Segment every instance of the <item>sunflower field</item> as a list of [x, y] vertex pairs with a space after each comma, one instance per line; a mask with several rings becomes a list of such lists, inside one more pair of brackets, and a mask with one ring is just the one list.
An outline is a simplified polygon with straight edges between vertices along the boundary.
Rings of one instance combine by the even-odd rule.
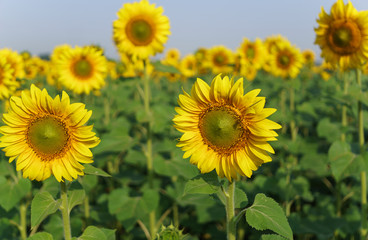
[[[2, 119], [0, 129], [0, 240], [116, 240], [246, 240], [283, 240], [368, 239], [367, 173], [368, 169], [368, 154], [365, 139], [368, 129], [368, 12], [355, 9], [351, 2], [336, 1], [333, 6], [316, 16], [315, 42], [321, 49], [322, 63], [316, 63], [314, 51], [301, 51], [284, 36], [276, 35], [261, 39], [239, 39], [239, 47], [234, 50], [222, 45], [205, 48], [199, 46], [194, 53], [183, 56], [176, 48], [164, 49], [170, 34], [170, 21], [161, 7], [146, 0], [123, 4], [113, 24], [112, 38], [120, 55], [120, 60], [107, 59], [104, 49], [96, 45], [82, 46], [58, 45], [48, 57], [33, 56], [27, 51], [19, 52], [6, 48], [0, 50], [0, 94]], [[165, 51], [165, 55], [160, 59], [152, 57]]]

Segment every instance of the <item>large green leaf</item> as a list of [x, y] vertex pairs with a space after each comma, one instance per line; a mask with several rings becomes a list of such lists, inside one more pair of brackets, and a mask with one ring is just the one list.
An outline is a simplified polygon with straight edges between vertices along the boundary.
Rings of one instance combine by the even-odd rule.
[[214, 171], [209, 173], [203, 174], [201, 174], [192, 179], [188, 181], [186, 185], [185, 184], [184, 194], [211, 194], [215, 193], [219, 190], [220, 186], [220, 183], [217, 175]]
[[32, 228], [39, 224], [49, 215], [55, 213], [58, 209], [61, 203], [61, 200], [54, 200], [50, 193], [46, 192], [40, 192], [35, 195], [35, 196], [32, 201], [31, 206], [31, 224]]
[[352, 153], [350, 149], [350, 145], [346, 142], [336, 141], [330, 147], [328, 152], [328, 156], [332, 173], [334, 177], [337, 181], [339, 181], [346, 177], [350, 175], [350, 173], [349, 169], [354, 163], [355, 158], [356, 160], [356, 155]]
[[18, 179], [20, 180], [16, 182], [9, 180], [2, 176], [0, 176], [0, 206], [6, 210], [7, 211], [11, 210], [14, 207], [19, 203], [19, 201], [29, 193], [31, 189], [31, 183], [29, 179], [23, 179], [25, 178]]
[[89, 226], [84, 230], [83, 234], [76, 240], [115, 240], [115, 230], [106, 229], [98, 228], [94, 226]]
[[32, 236], [26, 239], [29, 240], [53, 240], [53, 238], [51, 234], [46, 232], [39, 232], [37, 233]]
[[293, 234], [286, 217], [281, 207], [273, 199], [268, 197], [263, 194], [257, 194], [254, 201], [253, 205], [246, 210], [246, 220], [250, 226], [258, 230], [264, 230], [268, 229], [274, 231], [274, 232], [287, 238], [288, 239], [293, 239]]
[[80, 204], [84, 202], [83, 201], [85, 197], [85, 191], [82, 186], [79, 182], [74, 181], [74, 182], [71, 183], [71, 185], [68, 190], [68, 207], [69, 213], [75, 206]]
[[83, 166], [85, 167], [84, 172], [86, 174], [101, 176], [106, 177], [111, 177], [111, 175], [110, 175], [101, 169], [95, 167], [90, 164], [87, 164]]

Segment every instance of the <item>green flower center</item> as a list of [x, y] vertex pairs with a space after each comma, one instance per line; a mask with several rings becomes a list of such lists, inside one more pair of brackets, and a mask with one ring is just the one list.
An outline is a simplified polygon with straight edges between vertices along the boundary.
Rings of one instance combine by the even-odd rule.
[[332, 51], [340, 55], [344, 56], [349, 55], [354, 53], [360, 49], [361, 43], [362, 38], [360, 29], [356, 23], [350, 20], [341, 19], [333, 22], [330, 27], [327, 34], [327, 42]]
[[333, 39], [334, 44], [340, 47], [344, 47], [348, 46], [352, 37], [351, 34], [350, 30], [347, 28], [341, 28], [339, 29], [338, 29], [334, 32], [332, 37]]
[[91, 75], [92, 71], [92, 66], [88, 60], [84, 59], [81, 59], [76, 62], [75, 61], [74, 68], [74, 73], [78, 76], [83, 78], [85, 77], [89, 77]]
[[143, 19], [135, 19], [137, 20], [132, 20], [127, 24], [126, 29], [126, 34], [128, 38], [134, 45], [139, 46], [143, 46], [147, 45], [152, 42], [154, 34], [153, 35], [154, 31], [150, 23]]
[[282, 55], [279, 57], [279, 61], [282, 66], [288, 66], [290, 62], [290, 58], [286, 55]]
[[246, 55], [248, 59], [253, 59], [255, 56], [255, 51], [253, 47], [249, 47], [249, 45], [246, 51]]
[[46, 116], [35, 120], [29, 127], [27, 137], [28, 135], [28, 140], [34, 151], [42, 156], [50, 156], [61, 152], [68, 143], [69, 135], [65, 127], [65, 124], [59, 120], [51, 116]]
[[219, 148], [223, 148], [227, 149], [237, 144], [242, 138], [244, 131], [241, 122], [239, 118], [232, 110], [224, 108], [224, 109], [213, 110], [205, 113], [200, 123], [200, 127], [203, 138], [211, 145], [216, 149]]
[[226, 56], [221, 53], [217, 54], [214, 57], [214, 64], [217, 66], [222, 66], [226, 64], [227, 58]]

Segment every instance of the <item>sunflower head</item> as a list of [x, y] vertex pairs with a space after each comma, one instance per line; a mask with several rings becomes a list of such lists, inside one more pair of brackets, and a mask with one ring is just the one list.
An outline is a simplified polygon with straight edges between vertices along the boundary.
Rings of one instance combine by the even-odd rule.
[[225, 177], [230, 180], [238, 178], [239, 175], [250, 177], [253, 171], [257, 170], [261, 164], [272, 160], [268, 153], [274, 153], [273, 148], [266, 142], [276, 140], [277, 134], [273, 131], [282, 127], [278, 124], [266, 118], [277, 110], [270, 108], [264, 108], [265, 101], [265, 97], [257, 97], [260, 91], [259, 89], [254, 90], [244, 95], [243, 90], [243, 78], [235, 82], [227, 77], [222, 78], [219, 74], [212, 82], [210, 86], [202, 80], [198, 78], [191, 90], [191, 95], [185, 92], [179, 96], [178, 104], [181, 106], [176, 108], [177, 115], [173, 119], [176, 128], [183, 133], [177, 146], [182, 148], [185, 151], [184, 158], [191, 157], [190, 162], [198, 166], [202, 173], [211, 172], [214, 168], [220, 177]]
[[45, 89], [41, 90], [36, 87], [32, 84], [30, 91], [23, 91], [20, 98], [15, 96], [11, 97], [8, 112], [3, 115], [3, 120], [6, 125], [0, 127], [0, 132], [3, 136], [0, 137], [0, 145], [3, 149], [10, 162], [16, 160], [16, 170], [23, 170], [23, 177], [33, 180], [42, 181], [53, 175], [59, 182], [65, 179], [71, 181], [80, 175], [84, 175], [83, 171], [84, 167], [79, 163], [89, 163], [93, 162], [90, 148], [94, 147], [99, 144], [100, 140], [92, 131], [92, 126], [83, 126], [91, 116], [92, 112], [85, 109], [83, 103], [76, 103], [70, 104], [69, 96], [63, 91], [62, 97], [56, 96], [54, 99], [50, 97]]
[[92, 46], [84, 46], [86, 47], [65, 48], [63, 53], [58, 57], [55, 63], [57, 67], [58, 77], [59, 75], [59, 81], [65, 86], [73, 91], [78, 94], [89, 94], [91, 91], [98, 90], [105, 85], [105, 77], [107, 73], [107, 59], [102, 55], [102, 51]]
[[143, 59], [154, 55], [158, 52], [162, 52], [164, 48], [163, 44], [166, 42], [170, 33], [170, 27], [169, 20], [166, 16], [162, 15], [163, 11], [162, 7], [156, 8], [155, 4], [150, 4], [147, 0], [143, 0], [139, 2], [129, 3], [124, 4], [117, 14], [119, 18], [113, 22], [113, 38], [119, 52], [131, 54], [135, 58], [137, 57]]
[[180, 63], [180, 67], [179, 67], [182, 74], [186, 77], [193, 77], [197, 72], [197, 67], [198, 67], [196, 59], [194, 55], [193, 54], [189, 54], [184, 57]]
[[246, 38], [244, 38], [243, 41], [238, 49], [238, 53], [240, 54], [241, 58], [245, 63], [246, 64], [250, 64], [257, 69], [261, 68], [265, 60], [266, 56], [266, 50], [261, 40], [257, 39], [253, 42]]
[[290, 43], [285, 41], [286, 42], [279, 43], [276, 50], [272, 54], [270, 57], [270, 64], [271, 72], [276, 76], [280, 76], [284, 78], [294, 78], [298, 75], [303, 64], [303, 58], [300, 50], [295, 47], [290, 45]]
[[233, 65], [235, 61], [235, 57], [232, 51], [224, 46], [220, 45], [221, 46], [216, 46], [208, 50], [208, 52], [206, 55], [205, 66], [213, 70], [211, 71], [216, 74], [223, 73], [228, 73], [232, 71], [233, 69]]
[[332, 6], [330, 14], [326, 13], [322, 7], [322, 9], [317, 20], [319, 27], [315, 28], [316, 36], [315, 44], [318, 44], [322, 50], [321, 55], [326, 61], [334, 65], [339, 65], [341, 69], [353, 68], [360, 67], [368, 58], [368, 52], [364, 50], [368, 48], [368, 11], [361, 11], [359, 12], [355, 9], [350, 1], [345, 5], [343, 0], [337, 0], [337, 2]]

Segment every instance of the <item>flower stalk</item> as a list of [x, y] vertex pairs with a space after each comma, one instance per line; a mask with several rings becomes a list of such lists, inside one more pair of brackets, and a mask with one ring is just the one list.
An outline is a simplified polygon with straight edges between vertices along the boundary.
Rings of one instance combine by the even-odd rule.
[[62, 214], [63, 223], [64, 233], [64, 239], [66, 240], [70, 240], [72, 239], [70, 221], [70, 216], [68, 204], [67, 189], [65, 182], [60, 182], [61, 188], [61, 203], [60, 210]]
[[227, 240], [235, 240], [236, 238], [236, 229], [235, 212], [234, 206], [235, 184], [235, 180], [233, 180], [230, 184], [229, 182], [228, 190], [225, 194], [226, 202], [226, 224], [227, 236]]

